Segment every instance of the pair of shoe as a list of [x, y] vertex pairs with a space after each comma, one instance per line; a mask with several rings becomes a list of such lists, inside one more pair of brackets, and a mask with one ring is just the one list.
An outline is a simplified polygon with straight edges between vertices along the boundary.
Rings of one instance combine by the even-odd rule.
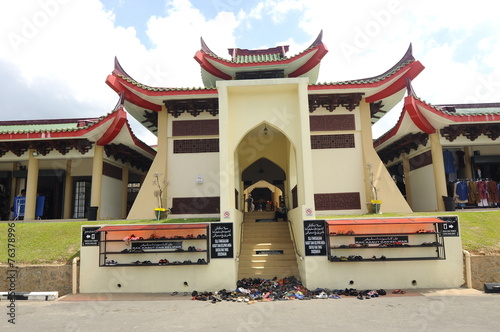
[[117, 261], [113, 260], [106, 260], [105, 266], [106, 265], [117, 265], [118, 263]]
[[159, 260], [159, 264], [160, 266], [164, 265], [168, 265], [169, 263], [170, 262], [166, 259], [161, 259]]
[[187, 251], [192, 252], [193, 252], [197, 251], [195, 246], [189, 246]]
[[328, 297], [328, 295], [323, 291], [321, 292], [317, 295], [316, 294], [315, 298], [320, 299], [327, 299]]
[[197, 263], [200, 264], [207, 264], [206, 260], [202, 258], [201, 258], [199, 259], [198, 259]]
[[400, 289], [396, 289], [398, 290], [395, 290], [391, 293], [396, 294], [404, 294], [407, 292]]

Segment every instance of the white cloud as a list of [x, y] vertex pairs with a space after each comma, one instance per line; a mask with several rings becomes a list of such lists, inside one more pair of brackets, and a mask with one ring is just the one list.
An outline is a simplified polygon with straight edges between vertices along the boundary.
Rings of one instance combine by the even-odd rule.
[[[104, 115], [113, 108], [118, 98], [115, 93], [104, 83], [107, 75], [113, 70], [113, 60], [116, 55], [126, 71], [141, 83], [159, 86], [193, 87], [202, 85], [199, 67], [193, 58], [195, 51], [200, 47], [199, 38], [203, 35], [213, 51], [221, 51], [228, 42], [235, 42], [231, 32], [239, 24], [232, 13], [220, 13], [212, 20], [208, 20], [186, 0], [173, 1], [166, 16], [150, 18], [147, 34], [155, 46], [149, 50], [137, 38], [135, 29], [115, 26], [114, 14], [105, 10], [98, 0], [76, 1], [48, 0], [31, 0], [8, 3], [8, 11], [5, 4], [0, 5], [0, 30], [5, 32], [6, 38], [0, 39], [0, 59], [2, 63], [0, 70], [4, 72], [11, 67], [16, 69], [9, 73], [18, 80], [17, 88], [7, 95], [5, 89], [1, 92], [0, 107], [4, 109], [16, 107], [18, 111], [6, 113], [2, 111], [3, 120], [45, 118], [61, 118]], [[130, 117], [135, 132], [149, 143], [155, 143], [152, 135], [144, 135], [145, 129]], [[26, 96], [37, 97], [31, 103], [25, 101]]]

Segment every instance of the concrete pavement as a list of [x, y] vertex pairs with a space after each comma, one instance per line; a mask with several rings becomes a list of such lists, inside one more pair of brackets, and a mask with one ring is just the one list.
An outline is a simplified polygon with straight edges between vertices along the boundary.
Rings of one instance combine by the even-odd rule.
[[[219, 302], [215, 304], [201, 301], [191, 301], [190, 296], [162, 294], [81, 294], [64, 296], [56, 301], [44, 302], [20, 301], [16, 302], [16, 325], [7, 322], [8, 315], [1, 315], [0, 330], [33, 331], [209, 331], [336, 331], [455, 331], [495, 331], [500, 325], [500, 294], [489, 294], [473, 289], [448, 289], [446, 290], [419, 290], [409, 291], [405, 294], [393, 294], [388, 291], [388, 295], [370, 299], [359, 300], [355, 297], [343, 297], [339, 299], [290, 300], [286, 301], [258, 302], [250, 305], [243, 302]], [[8, 302], [2, 301], [0, 305], [5, 312]]]

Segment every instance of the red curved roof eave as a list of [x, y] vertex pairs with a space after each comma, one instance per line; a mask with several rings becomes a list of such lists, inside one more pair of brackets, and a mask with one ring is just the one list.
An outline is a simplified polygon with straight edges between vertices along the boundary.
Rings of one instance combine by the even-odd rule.
[[113, 141], [120, 132], [124, 125], [127, 121], [127, 117], [125, 112], [122, 107], [116, 111], [116, 113], [113, 122], [108, 129], [101, 137], [96, 143], [98, 145], [103, 146], [110, 143], [112, 141]]
[[155, 111], [161, 111], [161, 105], [152, 103], [137, 95], [131, 91], [135, 91], [144, 95], [153, 97], [160, 96], [204, 95], [211, 94], [217, 95], [218, 93], [216, 88], [210, 89], [172, 89], [168, 91], [165, 90], [161, 91], [151, 91], [138, 86], [118, 76], [111, 74], [106, 78], [106, 84], [109, 86], [118, 94], [125, 92], [125, 98], [127, 101], [139, 106], [145, 108]]
[[407, 82], [408, 78], [411, 81], [422, 72], [425, 67], [418, 61], [415, 61], [409, 64], [410, 67], [405, 73], [389, 86], [383, 90], [377, 93], [366, 98], [366, 102], [370, 103], [378, 101], [388, 97], [400, 91], [406, 87]]
[[[402, 76], [397, 80], [393, 82], [390, 86], [379, 92], [373, 95], [367, 97], [367, 102], [369, 97], [371, 101], [372, 99], [377, 98], [373, 101], [379, 100], [398, 92], [403, 88], [406, 83], [407, 73], [410, 73], [410, 78], [414, 79], [424, 68], [419, 61], [415, 61], [408, 64], [407, 66], [410, 66]], [[348, 89], [371, 88], [375, 88], [385, 84], [392, 79], [395, 74], [374, 82], [352, 83], [340, 84], [336, 83], [328, 84], [321, 84], [309, 85], [308, 90], [314, 91], [315, 90], [338, 89]], [[416, 65], [412, 66], [414, 63], [418, 63]], [[404, 70], [402, 67], [400, 70]]]
[[226, 80], [231, 80], [232, 78], [231, 76], [226, 74], [220, 70], [218, 69], [207, 60], [206, 53], [205, 53], [200, 50], [195, 53], [194, 59], [199, 63], [202, 68], [212, 75], [219, 78]]
[[328, 53], [328, 50], [325, 45], [321, 43], [317, 47], [318, 49], [316, 53], [303, 65], [288, 75], [290, 77], [297, 77], [307, 73], [317, 66], [321, 61], [324, 56]]
[[[491, 121], [494, 115], [490, 114], [468, 114], [464, 113], [459, 115], [459, 114], [446, 113], [429, 105], [415, 97], [415, 103], [422, 107], [427, 111], [437, 115], [445, 119], [455, 122], [484, 122]], [[497, 118], [500, 120], [500, 117]]]
[[95, 130], [114, 118], [114, 113], [111, 114], [90, 126], [79, 128], [75, 130], [59, 131], [44, 131], [32, 133], [28, 132], [18, 133], [8, 133], [0, 134], [0, 140], [14, 140], [51, 139], [64, 138], [81, 137]]

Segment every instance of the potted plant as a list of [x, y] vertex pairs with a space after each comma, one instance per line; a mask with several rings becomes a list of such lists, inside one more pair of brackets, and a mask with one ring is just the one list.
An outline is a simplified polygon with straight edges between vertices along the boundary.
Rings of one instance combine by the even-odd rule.
[[383, 201], [379, 200], [378, 195], [379, 191], [376, 185], [376, 183], [381, 179], [379, 178], [374, 178], [374, 174], [372, 170], [372, 165], [368, 163], [367, 165], [369, 178], [371, 199], [369, 203], [367, 203], [367, 205], [368, 213], [372, 213], [379, 214], [380, 208], [382, 202]]
[[155, 172], [153, 175], [153, 185], [157, 188], [154, 192], [154, 196], [156, 197], [157, 201], [157, 206], [154, 210], [158, 221], [161, 219], [166, 219], [170, 211], [168, 208], [164, 208], [163, 203], [163, 194], [165, 190], [168, 185], [168, 181], [162, 177], [162, 173]]

